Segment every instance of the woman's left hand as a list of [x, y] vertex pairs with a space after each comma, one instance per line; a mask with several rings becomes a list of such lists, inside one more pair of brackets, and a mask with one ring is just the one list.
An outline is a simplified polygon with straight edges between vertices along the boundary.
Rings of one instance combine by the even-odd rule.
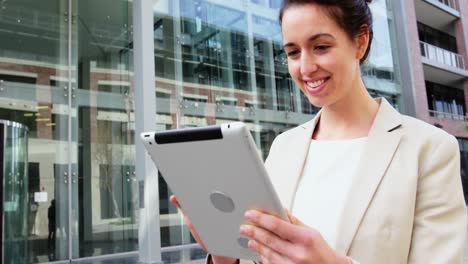
[[288, 213], [290, 222], [284, 221], [274, 216], [254, 210], [248, 210], [245, 215], [245, 219], [254, 225], [249, 225], [245, 224], [240, 227], [240, 233], [245, 236], [251, 238], [247, 246], [260, 254], [262, 264], [278, 263], [287, 264], [291, 263], [298, 264], [307, 264], [311, 263], [316, 264], [327, 263], [346, 264], [350, 263], [349, 259], [335, 252], [326, 242], [318, 231], [306, 226], [296, 218]]

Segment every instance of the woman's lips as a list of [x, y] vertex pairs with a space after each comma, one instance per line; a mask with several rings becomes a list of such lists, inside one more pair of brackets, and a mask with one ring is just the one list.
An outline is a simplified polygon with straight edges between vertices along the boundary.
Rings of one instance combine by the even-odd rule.
[[[327, 78], [323, 78], [323, 79], [312, 82], [304, 81], [304, 83], [305, 87], [310, 95], [314, 95], [318, 94], [324, 90], [325, 89], [329, 79], [330, 79], [328, 76]], [[317, 85], [317, 84], [319, 85], [314, 87], [313, 85]], [[322, 82], [321, 83], [321, 84], [318, 83]]]

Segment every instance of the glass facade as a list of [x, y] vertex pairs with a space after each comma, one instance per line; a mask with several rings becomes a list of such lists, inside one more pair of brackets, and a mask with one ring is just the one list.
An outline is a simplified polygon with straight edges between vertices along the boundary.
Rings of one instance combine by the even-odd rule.
[[133, 101], [132, 96], [131, 5], [128, 1], [48, 0], [42, 1], [21, 0], [17, 1], [1, 1], [0, 7], [0, 119], [16, 121], [29, 127], [28, 160], [28, 219], [26, 263], [33, 263], [63, 260], [137, 250], [138, 246], [136, 203], [137, 196], [134, 169]]
[[[28, 204], [25, 255], [29, 264], [138, 251], [138, 186], [135, 174], [135, 141], [133, 67], [132, 2], [124, 0], [17, 0], [0, 2], [0, 118], [21, 123], [29, 128], [27, 190]], [[220, 1], [216, 0], [156, 0], [153, 10], [155, 85], [144, 89], [155, 89], [157, 130], [216, 124], [240, 120], [248, 124], [260, 152], [265, 159], [273, 140], [279, 133], [311, 119], [318, 109], [310, 105], [290, 78], [282, 45], [280, 28], [276, 20], [281, 0]], [[384, 96], [399, 109], [401, 96], [392, 8], [389, 0], [376, 2], [371, 5], [374, 16], [374, 41], [370, 59], [362, 68], [365, 83], [373, 96]], [[168, 201], [171, 191], [159, 176], [161, 244], [163, 248], [190, 244], [194, 242], [176, 209]], [[205, 257], [203, 251], [195, 247], [188, 250], [163, 253], [165, 262], [177, 262]]]

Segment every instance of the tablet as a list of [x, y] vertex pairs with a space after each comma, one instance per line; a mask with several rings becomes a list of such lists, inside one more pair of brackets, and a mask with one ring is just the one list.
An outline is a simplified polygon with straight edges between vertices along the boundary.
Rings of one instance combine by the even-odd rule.
[[224, 256], [244, 259], [259, 260], [258, 254], [247, 248], [248, 239], [240, 235], [239, 230], [240, 226], [244, 221], [244, 213], [249, 209], [257, 209], [277, 216], [282, 219], [287, 220], [287, 216], [274, 189], [251, 135], [245, 124], [241, 122], [234, 122], [216, 126], [212, 126], [142, 133], [141, 137], [147, 150], [159, 171], [178, 200], [209, 252], [214, 255]]

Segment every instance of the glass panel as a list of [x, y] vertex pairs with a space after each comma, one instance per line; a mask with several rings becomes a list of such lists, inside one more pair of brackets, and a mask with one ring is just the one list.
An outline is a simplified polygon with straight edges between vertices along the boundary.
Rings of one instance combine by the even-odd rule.
[[72, 181], [73, 204], [72, 208], [74, 232], [73, 243], [73, 257], [85, 257], [132, 251], [138, 250], [138, 240], [137, 201], [138, 197], [135, 173], [134, 116], [132, 74], [132, 2], [124, 0], [102, 0], [98, 1], [86, 0], [73, 0], [74, 14], [72, 56], [73, 69], [72, 76], [75, 81], [73, 89], [72, 104], [74, 117], [72, 125], [73, 145], [73, 164], [77, 164]]
[[2, 181], [3, 183], [3, 224], [3, 243], [2, 243], [4, 254], [3, 263], [7, 264], [20, 263], [25, 263], [29, 261], [27, 244], [28, 240], [28, 226], [29, 214], [28, 185], [29, 181], [28, 176], [28, 136], [27, 129], [23, 127], [18, 127], [16, 123], [11, 125], [6, 125], [0, 124], [0, 129], [4, 130], [0, 135], [0, 139], [5, 143], [4, 148], [0, 149], [3, 153], [4, 157], [4, 166], [0, 166], [0, 170], [4, 168]]
[[21, 123], [29, 128], [28, 155], [28, 170], [27, 181], [24, 186], [27, 193], [27, 251], [23, 253], [16, 252], [17, 256], [24, 256], [26, 261], [20, 263], [34, 263], [68, 259], [68, 191], [67, 174], [69, 161], [68, 128], [68, 56], [68, 36], [67, 32], [68, 24], [65, 14], [68, 9], [68, 1], [62, 0], [21, 0], [17, 1], [1, 1], [0, 9], [0, 118]]
[[[194, 71], [194, 76], [185, 76], [185, 78], [190, 78], [200, 80], [204, 83], [205, 77], [202, 64], [196, 66], [196, 62], [188, 63], [183, 67], [180, 62], [184, 52], [182, 46], [177, 44], [183, 41], [188, 41], [180, 37], [180, 20], [174, 18], [173, 12], [180, 10], [176, 6], [179, 2], [165, 1], [158, 1], [154, 9], [154, 33], [155, 55], [155, 77], [156, 81], [155, 94], [157, 111], [156, 126], [157, 130], [164, 130], [177, 128], [181, 121], [181, 112], [184, 108], [195, 107], [202, 109], [206, 103], [207, 97], [204, 95], [196, 93], [190, 97], [184, 97], [182, 85], [175, 76], [181, 76], [182, 67], [189, 69]], [[169, 197], [172, 193], [160, 174], [159, 176], [159, 187], [160, 199], [159, 203], [160, 211], [161, 245], [164, 247], [183, 244], [182, 240], [189, 244], [190, 236], [187, 229], [182, 228], [183, 218], [177, 213], [177, 209], [169, 203]], [[177, 251], [166, 252], [161, 255], [165, 263], [176, 263], [190, 255], [190, 250], [185, 251], [182, 255], [178, 249]], [[195, 25], [199, 27], [201, 20]]]
[[398, 72], [399, 62], [396, 55], [396, 33], [392, 8], [392, 4], [388, 1], [379, 1], [373, 2], [370, 6], [373, 16], [373, 29], [374, 35], [369, 58], [362, 66], [362, 73], [365, 84], [373, 97], [383, 96], [397, 109], [399, 109], [398, 105], [401, 98], [401, 86], [400, 77]]

